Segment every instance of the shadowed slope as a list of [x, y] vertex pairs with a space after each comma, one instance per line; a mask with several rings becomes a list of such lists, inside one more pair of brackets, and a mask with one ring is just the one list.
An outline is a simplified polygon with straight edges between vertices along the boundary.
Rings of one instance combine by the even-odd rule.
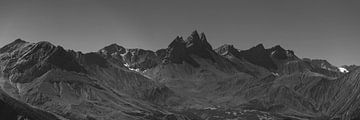
[[0, 117], [1, 119], [12, 120], [60, 120], [59, 118], [54, 115], [50, 113], [43, 111], [39, 109], [34, 108], [26, 104], [20, 102], [13, 98], [9, 96], [1, 89], [0, 90]]

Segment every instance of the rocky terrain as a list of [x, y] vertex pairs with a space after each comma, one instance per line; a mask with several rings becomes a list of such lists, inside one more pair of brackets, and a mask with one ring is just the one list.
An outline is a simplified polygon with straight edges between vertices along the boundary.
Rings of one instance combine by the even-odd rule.
[[354, 120], [359, 118], [360, 109], [360, 68], [355, 65], [337, 67], [325, 60], [305, 58], [299, 58], [294, 51], [285, 49], [278, 45], [267, 49], [261, 44], [255, 46], [248, 49], [240, 49], [228, 44], [215, 48], [209, 43], [204, 33], [194, 31], [186, 38], [178, 36], [164, 48], [154, 51], [137, 48], [127, 48], [113, 43], [95, 52], [85, 53], [65, 49], [45, 41], [32, 43], [19, 39], [0, 48], [1, 91], [0, 98], [0, 118], [28, 120], [56, 119], [65, 120], [283, 120]]
[[125, 67], [122, 61], [116, 61], [116, 55], [110, 56], [99, 52], [83, 53], [64, 49], [60, 46], [55, 46], [48, 42], [29, 43], [19, 39], [11, 43], [0, 49], [2, 76], [6, 79], [3, 83], [2, 88], [11, 96], [20, 101], [58, 115], [68, 119], [163, 119], [170, 117], [178, 119], [190, 119], [185, 116], [171, 112], [164, 108], [158, 106], [158, 104], [166, 104], [168, 99], [173, 98], [178, 98], [172, 91], [165, 86]]

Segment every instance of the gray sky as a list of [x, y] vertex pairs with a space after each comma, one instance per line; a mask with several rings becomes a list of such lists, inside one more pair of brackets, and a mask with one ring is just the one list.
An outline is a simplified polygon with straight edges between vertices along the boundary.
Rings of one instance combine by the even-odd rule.
[[206, 34], [209, 41], [215, 48], [223, 44], [232, 44], [241, 49], [247, 49], [262, 42], [267, 48], [279, 44], [285, 48], [294, 50], [297, 56], [303, 57], [327, 59], [335, 65], [352, 64], [360, 64], [360, 0], [354, 0], [232, 0], [119, 0], [0, 0], [0, 46], [6, 45], [17, 38], [21, 38], [30, 42], [49, 41], [64, 48], [77, 50], [86, 52], [95, 51], [111, 43], [116, 43], [129, 48], [141, 48], [154, 50], [165, 47], [178, 35], [186, 37], [195, 29]]

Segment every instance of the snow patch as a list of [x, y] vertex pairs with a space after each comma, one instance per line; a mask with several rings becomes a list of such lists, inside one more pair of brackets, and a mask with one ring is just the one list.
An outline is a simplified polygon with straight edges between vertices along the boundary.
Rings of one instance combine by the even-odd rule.
[[208, 107], [203, 109], [210, 110], [216, 110], [218, 108], [212, 107]]
[[140, 69], [138, 69], [130, 68], [128, 63], [125, 63], [124, 66], [128, 68], [128, 69], [133, 71], [140, 72]]
[[339, 71], [343, 73], [348, 73], [349, 72], [346, 68], [340, 67], [338, 67]]
[[272, 72], [273, 75], [275, 76], [279, 76], [279, 73]]

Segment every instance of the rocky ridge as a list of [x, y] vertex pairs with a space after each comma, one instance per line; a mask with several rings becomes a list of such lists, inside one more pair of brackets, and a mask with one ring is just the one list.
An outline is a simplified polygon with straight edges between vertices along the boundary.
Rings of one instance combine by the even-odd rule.
[[[6, 79], [2, 84], [2, 89], [6, 92], [2, 92], [0, 102], [9, 109], [19, 110], [7, 102], [2, 102], [8, 100], [13, 101], [17, 104], [26, 103], [30, 105], [19, 105], [36, 116], [32, 116], [14, 111], [15, 116], [24, 116], [21, 118], [41, 119], [37, 117], [73, 119], [100, 119], [145, 119], [162, 120], [241, 119], [283, 119], [344, 120], [357, 119], [360, 106], [358, 101], [359, 91], [358, 86], [360, 70], [355, 66], [342, 66], [350, 72], [343, 72], [325, 60], [309, 59], [299, 59], [293, 51], [285, 49], [278, 45], [267, 49], [261, 44], [251, 48], [242, 50], [230, 45], [224, 45], [215, 49], [210, 45], [204, 33], [194, 31], [185, 39], [179, 36], [170, 43], [167, 48], [153, 51], [136, 48], [126, 48], [116, 44], [112, 44], [103, 48], [96, 52], [85, 53], [68, 50], [45, 41], [36, 43], [31, 43], [18, 39], [0, 49], [1, 76]], [[31, 106], [36, 106], [39, 110], [31, 108]], [[43, 116], [36, 113], [45, 114]]]
[[[82, 53], [64, 49], [60, 46], [56, 46], [48, 42], [29, 43], [17, 40], [4, 47], [0, 55], [1, 61], [0, 63], [3, 77], [7, 79], [4, 83], [3, 89], [9, 94], [18, 100], [24, 102], [68, 119], [162, 119], [168, 117], [175, 119], [190, 119], [185, 115], [172, 113], [164, 108], [156, 107], [156, 104], [165, 104], [168, 98], [178, 97], [173, 94], [171, 90], [155, 81], [149, 79], [139, 73], [130, 70], [118, 61], [116, 61], [117, 55], [113, 53], [120, 51], [102, 53], [98, 52]], [[109, 57], [103, 54], [111, 54]]]

